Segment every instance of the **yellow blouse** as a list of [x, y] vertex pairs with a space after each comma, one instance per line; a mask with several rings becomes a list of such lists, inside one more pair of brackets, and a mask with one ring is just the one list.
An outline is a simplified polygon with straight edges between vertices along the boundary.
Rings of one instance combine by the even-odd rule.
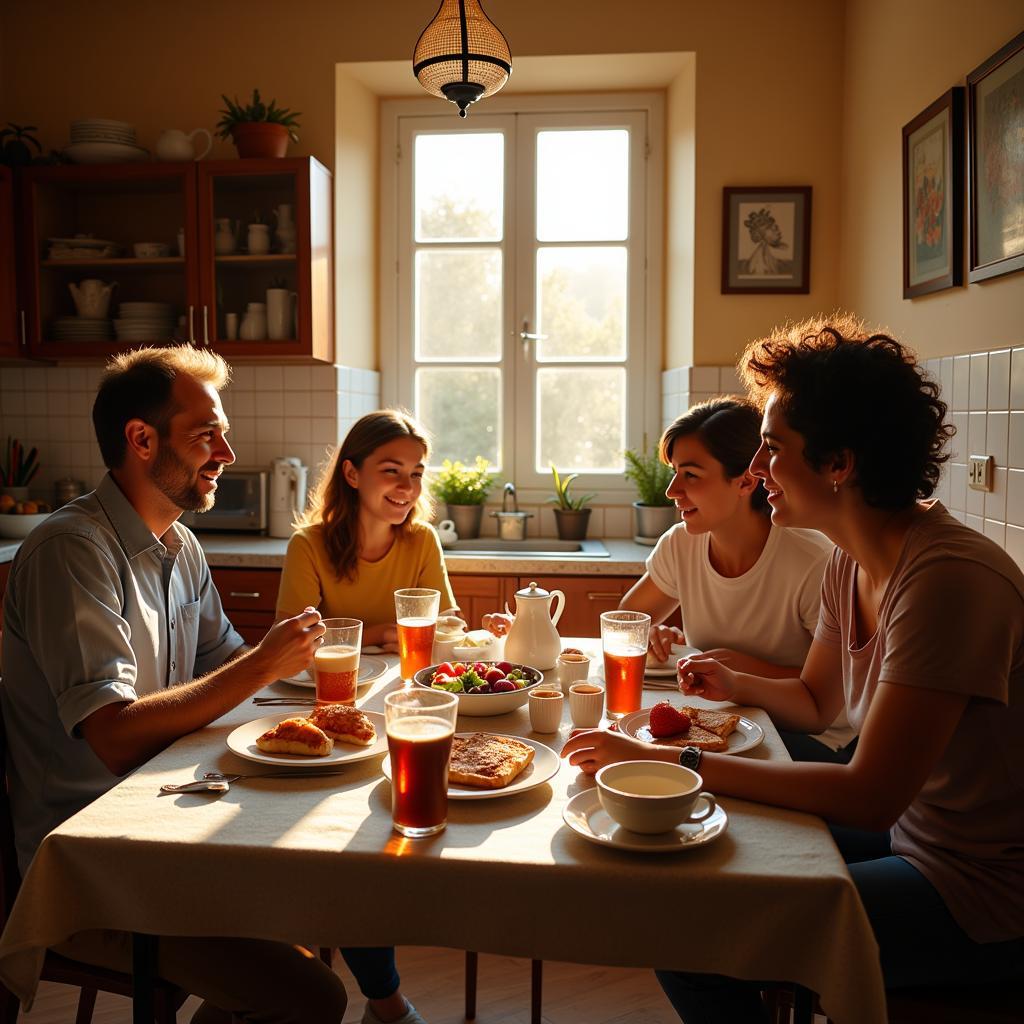
[[440, 610], [456, 606], [436, 531], [429, 524], [415, 524], [408, 533], [399, 537], [385, 556], [375, 563], [359, 559], [356, 580], [339, 579], [328, 557], [319, 526], [302, 528], [293, 535], [288, 545], [277, 602], [276, 614], [279, 619], [296, 615], [308, 606], [317, 608], [323, 617], [352, 617], [362, 620], [366, 628], [395, 622], [394, 590], [409, 587], [426, 587], [440, 590]]

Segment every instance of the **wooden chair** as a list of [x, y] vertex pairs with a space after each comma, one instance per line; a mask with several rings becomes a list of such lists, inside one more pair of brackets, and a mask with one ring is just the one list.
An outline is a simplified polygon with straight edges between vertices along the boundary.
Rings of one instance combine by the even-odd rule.
[[[478, 956], [477, 952], [465, 951], [465, 1019], [475, 1020], [478, 970]], [[535, 959], [531, 961], [531, 999], [530, 1024], [541, 1024], [543, 967], [543, 961]]]
[[[133, 997], [133, 978], [131, 974], [109, 970], [79, 962], [62, 956], [52, 951], [46, 952], [40, 980], [74, 986], [81, 990], [74, 1024], [90, 1024], [97, 995], [101, 991], [129, 997]], [[6, 782], [6, 738], [2, 717], [0, 715], [0, 771], [4, 772], [0, 791], [0, 931], [5, 926], [19, 889], [21, 880], [15, 850], [14, 833]], [[158, 979], [153, 986], [152, 997], [155, 1024], [175, 1024], [177, 1010], [187, 997], [174, 986]], [[19, 1000], [0, 983], [0, 1024], [15, 1024], [20, 1008]]]

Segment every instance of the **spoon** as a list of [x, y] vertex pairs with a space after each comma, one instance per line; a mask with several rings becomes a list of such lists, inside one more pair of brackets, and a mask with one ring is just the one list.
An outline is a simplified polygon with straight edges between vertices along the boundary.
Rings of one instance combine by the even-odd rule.
[[159, 790], [166, 793], [211, 792], [223, 793], [228, 791], [231, 783], [242, 780], [266, 778], [309, 777], [340, 775], [341, 771], [328, 771], [312, 769], [294, 769], [285, 771], [251, 774], [227, 774], [216, 772], [207, 772], [202, 779], [180, 784], [163, 784]]

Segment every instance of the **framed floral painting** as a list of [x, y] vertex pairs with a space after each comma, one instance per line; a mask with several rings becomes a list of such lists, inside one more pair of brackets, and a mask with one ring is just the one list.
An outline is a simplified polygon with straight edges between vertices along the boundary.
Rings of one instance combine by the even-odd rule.
[[963, 154], [964, 88], [955, 86], [919, 114], [902, 129], [903, 202], [903, 298], [911, 298], [963, 284]]
[[806, 294], [810, 291], [811, 186], [724, 187], [723, 216], [722, 293], [772, 294]]
[[1021, 33], [967, 76], [970, 247], [969, 280], [973, 282], [1024, 269], [1024, 33]]

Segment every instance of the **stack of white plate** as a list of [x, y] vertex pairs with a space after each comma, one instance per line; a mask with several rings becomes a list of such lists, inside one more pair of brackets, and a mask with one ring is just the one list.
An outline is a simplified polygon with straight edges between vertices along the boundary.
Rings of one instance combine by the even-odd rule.
[[116, 120], [96, 118], [71, 121], [71, 143], [106, 142], [111, 142], [129, 145], [136, 145], [136, 135], [134, 126], [128, 123]]
[[118, 341], [146, 341], [169, 342], [173, 336], [175, 324], [172, 307], [168, 302], [120, 302], [119, 307], [120, 318], [113, 321]]
[[64, 341], [108, 341], [112, 339], [111, 319], [97, 319], [74, 316], [64, 316], [53, 319], [50, 329], [51, 340]]
[[71, 145], [64, 150], [64, 155], [75, 163], [94, 163], [127, 162], [148, 159], [149, 154], [147, 150], [137, 145], [134, 126], [125, 122], [109, 119], [91, 118], [73, 121], [71, 125]]

